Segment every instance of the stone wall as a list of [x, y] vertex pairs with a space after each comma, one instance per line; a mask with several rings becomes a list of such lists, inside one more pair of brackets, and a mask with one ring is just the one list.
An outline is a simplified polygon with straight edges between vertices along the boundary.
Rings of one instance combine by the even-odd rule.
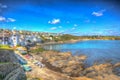
[[13, 62], [17, 63], [18, 61], [16, 57], [15, 56], [14, 52], [11, 50], [0, 50], [0, 62], [10, 62], [15, 63]]
[[17, 57], [16, 59], [15, 55], [13, 51], [4, 50], [0, 50], [0, 80], [26, 80], [26, 76], [24, 71], [18, 62]]

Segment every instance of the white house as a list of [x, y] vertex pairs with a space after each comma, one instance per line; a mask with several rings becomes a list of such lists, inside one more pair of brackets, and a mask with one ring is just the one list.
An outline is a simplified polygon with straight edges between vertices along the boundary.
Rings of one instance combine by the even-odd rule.
[[10, 41], [9, 37], [10, 37], [9, 33], [0, 33], [0, 44], [7, 45], [8, 45]]
[[21, 46], [25, 46], [25, 41], [26, 43], [25, 39], [25, 36], [21, 34], [20, 36], [19, 34], [19, 43]]
[[19, 43], [19, 34], [17, 32], [13, 31], [13, 33], [11, 37], [11, 42], [12, 46], [17, 46]]

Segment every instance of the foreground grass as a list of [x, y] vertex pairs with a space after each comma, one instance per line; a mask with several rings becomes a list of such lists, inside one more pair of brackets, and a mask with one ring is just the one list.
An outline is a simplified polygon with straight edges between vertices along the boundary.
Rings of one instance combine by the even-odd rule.
[[12, 50], [12, 48], [8, 45], [1, 45], [0, 43], [0, 50]]

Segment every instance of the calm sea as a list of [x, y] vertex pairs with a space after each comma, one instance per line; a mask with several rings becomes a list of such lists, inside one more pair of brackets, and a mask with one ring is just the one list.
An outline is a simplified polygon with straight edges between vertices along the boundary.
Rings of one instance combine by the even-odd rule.
[[87, 41], [82, 41], [75, 43], [70, 43], [60, 44], [56, 44], [48, 45], [44, 46], [45, 49], [50, 50], [55, 50], [59, 51], [64, 52], [70, 51], [73, 55], [79, 55], [83, 54], [89, 57], [87, 58], [86, 62], [85, 60], [86, 64], [91, 65], [96, 62], [99, 63], [103, 63], [107, 61], [108, 62], [117, 63], [115, 62], [120, 62], [120, 40], [89, 40]]

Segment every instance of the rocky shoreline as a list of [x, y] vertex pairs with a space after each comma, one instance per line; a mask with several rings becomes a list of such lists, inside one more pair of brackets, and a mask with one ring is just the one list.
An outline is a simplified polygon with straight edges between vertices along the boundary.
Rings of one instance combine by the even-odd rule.
[[41, 46], [54, 44], [60, 44], [71, 43], [75, 43], [83, 40], [71, 40], [69, 41], [64, 41], [52, 42], [46, 42], [41, 44], [37, 44]]
[[[49, 51], [44, 51], [36, 54], [32, 53], [29, 53], [35, 58], [43, 63], [46, 67], [42, 69], [38, 70], [40, 68], [36, 67], [32, 70], [34, 71], [27, 73], [31, 76], [32, 76], [34, 72], [34, 77], [41, 78], [44, 80], [77, 80], [120, 80], [120, 62], [115, 64], [113, 64], [109, 62], [107, 62], [103, 64], [95, 64], [92, 66], [86, 68], [85, 65], [84, 61], [87, 59], [87, 56], [83, 55], [78, 56], [74, 56], [69, 52], [65, 52]], [[10, 80], [7, 78], [11, 77], [12, 79], [13, 80], [18, 80], [18, 79], [22, 80], [26, 80], [25, 78], [25, 74], [23, 70], [20, 66], [20, 65], [15, 63], [19, 63], [14, 55], [13, 51], [1, 51], [0, 54], [1, 54], [0, 58], [0, 62], [3, 62], [0, 65], [0, 75], [4, 78], [8, 80]], [[4, 75], [3, 73], [4, 71]], [[12, 78], [11, 76], [12, 74]], [[33, 80], [32, 78], [31, 80]], [[4, 62], [6, 63], [3, 63]], [[46, 75], [48, 76], [45, 76]], [[50, 75], [52, 76], [49, 76]]]
[[82, 41], [95, 40], [108, 40], [106, 39], [78, 39], [76, 40], [70, 40], [64, 41], [52, 42], [47, 42], [40, 44], [36, 44], [39, 46], [49, 45], [56, 44], [61, 44], [70, 43], [74, 43]]
[[44, 52], [36, 54], [36, 55], [33, 56], [37, 57], [35, 58], [41, 61], [45, 64], [48, 69], [58, 72], [62, 74], [64, 74], [71, 77], [72, 80], [82, 80], [81, 78], [85, 77], [86, 79], [83, 80], [90, 80], [88, 79], [95, 80], [120, 80], [120, 63], [113, 64], [109, 63], [107, 63], [96, 65], [98, 64], [89, 67], [87, 68], [86, 69], [84, 61], [86, 60], [87, 56], [83, 55], [79, 56], [71, 56], [73, 55], [69, 52], [61, 53], [63, 52], [51, 51], [44, 51]]
[[81, 41], [85, 41], [90, 39], [78, 39], [76, 40], [70, 40], [64, 41], [52, 42], [46, 42], [41, 44], [39, 44], [43, 46], [44, 45], [56, 44], [60, 44], [69, 43], [75, 43]]

